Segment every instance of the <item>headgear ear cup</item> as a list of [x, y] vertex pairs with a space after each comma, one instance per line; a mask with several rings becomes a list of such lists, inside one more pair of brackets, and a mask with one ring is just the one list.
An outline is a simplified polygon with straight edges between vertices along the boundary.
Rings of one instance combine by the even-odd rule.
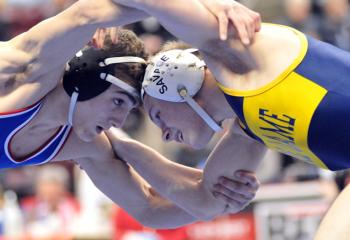
[[145, 93], [155, 98], [172, 102], [187, 102], [194, 111], [215, 131], [220, 131], [221, 127], [192, 99], [198, 92], [202, 86], [204, 80], [205, 68], [205, 63], [191, 52], [198, 51], [194, 49], [181, 50], [177, 49], [161, 53], [152, 58], [147, 68], [142, 86], [142, 90], [141, 97], [143, 97]]

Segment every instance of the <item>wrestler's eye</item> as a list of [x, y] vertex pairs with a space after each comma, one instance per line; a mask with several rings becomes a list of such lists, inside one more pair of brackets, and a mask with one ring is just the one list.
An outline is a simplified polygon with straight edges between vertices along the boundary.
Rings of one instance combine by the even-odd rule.
[[124, 100], [119, 98], [114, 98], [116, 99], [113, 99], [114, 104], [117, 106], [121, 106], [124, 102]]
[[154, 117], [156, 120], [160, 120], [160, 111], [157, 111]]

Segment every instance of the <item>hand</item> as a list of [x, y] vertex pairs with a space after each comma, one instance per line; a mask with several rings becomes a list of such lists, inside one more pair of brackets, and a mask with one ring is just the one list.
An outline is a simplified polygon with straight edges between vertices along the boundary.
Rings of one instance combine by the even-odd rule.
[[98, 28], [90, 42], [89, 41], [88, 45], [96, 48], [103, 48], [105, 44], [105, 41], [109, 39], [113, 44], [116, 44], [118, 41], [118, 28], [117, 27], [113, 27], [109, 28]]
[[235, 1], [231, 0], [200, 0], [207, 9], [216, 16], [219, 22], [220, 40], [226, 40], [228, 35], [229, 21], [231, 21], [235, 30], [238, 34], [239, 39], [241, 40], [244, 45], [249, 45], [253, 41], [255, 33], [259, 31], [261, 27], [261, 18], [259, 13], [253, 11], [241, 4]]
[[256, 177], [255, 173], [244, 171], [237, 171], [233, 178], [221, 177], [218, 179], [218, 183], [214, 187], [213, 194], [217, 199], [221, 199], [225, 201], [227, 205], [226, 213], [236, 213], [240, 211], [246, 207], [254, 198], [257, 191], [260, 185], [259, 181]]

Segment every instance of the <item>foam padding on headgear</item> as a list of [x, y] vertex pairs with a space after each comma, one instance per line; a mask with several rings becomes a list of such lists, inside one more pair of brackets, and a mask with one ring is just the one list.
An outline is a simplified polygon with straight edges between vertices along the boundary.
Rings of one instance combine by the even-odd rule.
[[88, 48], [78, 53], [69, 63], [63, 77], [63, 86], [68, 95], [72, 96], [73, 92], [79, 92], [78, 101], [85, 101], [97, 96], [108, 89], [111, 84], [110, 82], [101, 79], [100, 74], [104, 72], [109, 73], [113, 73], [113, 66], [110, 65], [101, 67], [99, 64], [105, 60], [108, 56], [104, 50], [92, 48]]

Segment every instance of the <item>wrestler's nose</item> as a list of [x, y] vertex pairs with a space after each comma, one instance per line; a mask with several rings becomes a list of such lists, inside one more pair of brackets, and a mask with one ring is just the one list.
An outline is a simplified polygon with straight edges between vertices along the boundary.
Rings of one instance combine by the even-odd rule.
[[164, 128], [162, 132], [162, 138], [164, 142], [169, 142], [174, 140], [175, 139], [174, 135], [175, 136], [171, 130], [172, 129], [166, 128]]
[[119, 112], [113, 116], [110, 120], [111, 126], [118, 128], [120, 128], [124, 125], [127, 118], [131, 110], [131, 108], [126, 108], [122, 110], [117, 111]]

